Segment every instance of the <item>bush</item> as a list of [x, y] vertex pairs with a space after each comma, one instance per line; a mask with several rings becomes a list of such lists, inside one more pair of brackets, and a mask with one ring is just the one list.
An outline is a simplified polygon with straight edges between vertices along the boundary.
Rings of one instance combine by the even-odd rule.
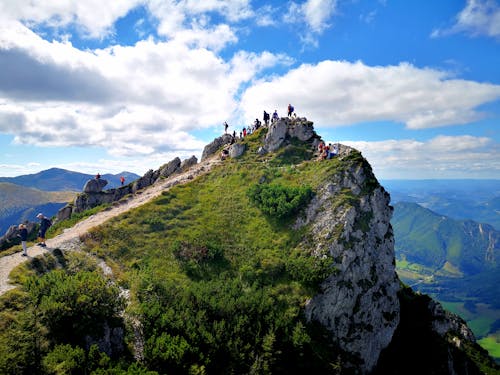
[[309, 202], [313, 195], [312, 189], [309, 187], [288, 187], [276, 184], [258, 184], [251, 187], [248, 191], [248, 196], [253, 203], [267, 215], [281, 219], [294, 214], [299, 211], [301, 207]]

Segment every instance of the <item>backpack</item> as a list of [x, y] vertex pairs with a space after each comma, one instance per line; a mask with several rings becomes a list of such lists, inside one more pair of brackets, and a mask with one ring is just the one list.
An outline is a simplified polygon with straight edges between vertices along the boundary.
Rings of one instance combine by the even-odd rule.
[[44, 226], [48, 229], [51, 225], [52, 227], [52, 223], [50, 219], [46, 218], [44, 218], [43, 221]]

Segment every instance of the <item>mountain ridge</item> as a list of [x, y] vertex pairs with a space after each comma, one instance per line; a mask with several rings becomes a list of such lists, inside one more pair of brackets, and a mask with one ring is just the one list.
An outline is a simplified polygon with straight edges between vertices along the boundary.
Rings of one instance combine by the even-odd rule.
[[[85, 343], [98, 342], [101, 355], [119, 352], [126, 358], [135, 358], [134, 365], [155, 373], [343, 373], [368, 373], [376, 367], [379, 358], [387, 352], [392, 360], [375, 369], [381, 373], [428, 373], [427, 361], [420, 361], [413, 367], [397, 359], [406, 342], [418, 342], [424, 355], [432, 353], [440, 373], [479, 374], [479, 360], [483, 366], [491, 366], [473, 340], [473, 336], [461, 320], [444, 312], [430, 300], [422, 300], [420, 306], [427, 312], [418, 331], [430, 334], [423, 343], [424, 336], [411, 336], [398, 329], [411, 323], [409, 316], [399, 310], [400, 300], [411, 307], [419, 297], [408, 290], [401, 291], [395, 269], [392, 227], [389, 222], [392, 213], [388, 195], [375, 178], [368, 163], [358, 151], [340, 145], [337, 158], [319, 161], [315, 157], [320, 139], [312, 130], [312, 122], [281, 119], [243, 139], [231, 140], [219, 147], [236, 148], [243, 151], [207, 173], [179, 184], [164, 183], [168, 188], [155, 199], [77, 236], [83, 242], [85, 252], [102, 258], [113, 272], [116, 283], [126, 288], [132, 305], [125, 313], [135, 324], [128, 328], [118, 314], [85, 322], [98, 333], [96, 323], [106, 321], [108, 340], [101, 345], [100, 336], [92, 338], [73, 335], [66, 354], [76, 349], [86, 351]], [[42, 336], [45, 360], [58, 358], [52, 335], [57, 332], [58, 344], [68, 344], [66, 333], [75, 332], [81, 319], [96, 310], [81, 306], [69, 318], [54, 321], [49, 318], [62, 297], [68, 304], [73, 298], [60, 292], [58, 277], [51, 277], [56, 263], [71, 278], [77, 275], [71, 253], [54, 252], [44, 261], [27, 263], [25, 271], [37, 277], [37, 282], [24, 282], [26, 276], [17, 279], [22, 292], [27, 289], [26, 302], [37, 295], [37, 285], [43, 286], [44, 303], [37, 312], [41, 323], [47, 325]], [[94, 301], [94, 294], [107, 288], [94, 289], [89, 286], [79, 288], [84, 295], [76, 301]], [[1, 345], [12, 333], [8, 327], [0, 333], [0, 354], [10, 350]], [[140, 197], [164, 182], [161, 178], [136, 195]], [[128, 202], [122, 201], [103, 213], [117, 210]], [[464, 353], [464, 347], [476, 354], [475, 360]], [[135, 341], [120, 347], [127, 336]], [[133, 353], [123, 353], [126, 348], [133, 348]], [[0, 368], [11, 365], [0, 361]]]
[[[52, 168], [35, 173], [14, 177], [0, 177], [0, 182], [9, 182], [17, 185], [34, 188], [46, 191], [73, 191], [78, 192], [82, 191], [86, 181], [95, 177], [95, 175], [92, 175], [59, 168]], [[118, 174], [105, 174], [101, 176], [104, 179], [108, 180], [108, 188], [117, 187], [121, 185], [120, 176], [125, 177], [127, 184], [140, 176], [130, 172], [123, 172]]]

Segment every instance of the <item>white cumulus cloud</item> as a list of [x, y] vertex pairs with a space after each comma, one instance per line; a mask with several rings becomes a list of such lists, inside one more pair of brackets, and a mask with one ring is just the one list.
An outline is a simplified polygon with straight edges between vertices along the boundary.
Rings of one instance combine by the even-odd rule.
[[477, 109], [480, 105], [500, 99], [500, 85], [489, 84], [450, 78], [446, 72], [430, 69], [415, 67], [405, 62], [395, 66], [368, 66], [361, 62], [330, 61], [326, 60], [315, 65], [305, 64], [281, 76], [257, 82], [244, 93], [241, 101], [246, 121], [251, 121], [255, 113], [261, 113], [264, 109], [269, 110], [280, 109], [283, 114], [288, 103], [293, 103], [298, 115], [313, 118], [318, 126], [331, 126], [346, 125], [371, 121], [393, 121], [403, 123], [410, 129], [419, 129], [469, 123], [485, 116]]
[[445, 29], [437, 29], [432, 32], [431, 36], [435, 37], [462, 32], [468, 33], [475, 36], [479, 35], [483, 35], [491, 37], [500, 38], [500, 5], [494, 0], [467, 0], [466, 6], [456, 17], [456, 22], [452, 27]]
[[464, 135], [462, 136], [438, 136], [426, 141], [418, 141], [410, 139], [377, 141], [373, 142], [343, 140], [339, 142], [360, 150], [370, 163], [377, 177], [384, 179], [446, 178], [490, 178], [500, 173], [500, 144], [490, 138]]
[[242, 84], [249, 82], [259, 71], [287, 59], [270, 53], [238, 53], [228, 61], [223, 60], [213, 51], [199, 47], [191, 47], [175, 39], [168, 42], [145, 40], [130, 46], [114, 46], [103, 49], [82, 51], [67, 43], [46, 41], [18, 22], [0, 25], [0, 69], [10, 73], [0, 75], [0, 128], [0, 132], [15, 134], [17, 142], [51, 146], [102, 146], [115, 155], [132, 154], [148, 154], [178, 150], [199, 150], [204, 145], [189, 134], [190, 131], [219, 124], [237, 109], [236, 95]]

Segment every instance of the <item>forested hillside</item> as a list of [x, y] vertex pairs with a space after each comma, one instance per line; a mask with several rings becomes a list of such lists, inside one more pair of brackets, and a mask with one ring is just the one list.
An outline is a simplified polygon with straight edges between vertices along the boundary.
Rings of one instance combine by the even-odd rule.
[[400, 202], [394, 205], [394, 214], [391, 221], [394, 228], [397, 268], [400, 278], [417, 290], [431, 295], [443, 303], [447, 308], [463, 317], [471, 327], [483, 346], [488, 348], [491, 354], [500, 361], [500, 290], [498, 286], [500, 282], [500, 270], [498, 261], [500, 257], [500, 233], [488, 224], [482, 224], [467, 220], [454, 220], [412, 203]]

